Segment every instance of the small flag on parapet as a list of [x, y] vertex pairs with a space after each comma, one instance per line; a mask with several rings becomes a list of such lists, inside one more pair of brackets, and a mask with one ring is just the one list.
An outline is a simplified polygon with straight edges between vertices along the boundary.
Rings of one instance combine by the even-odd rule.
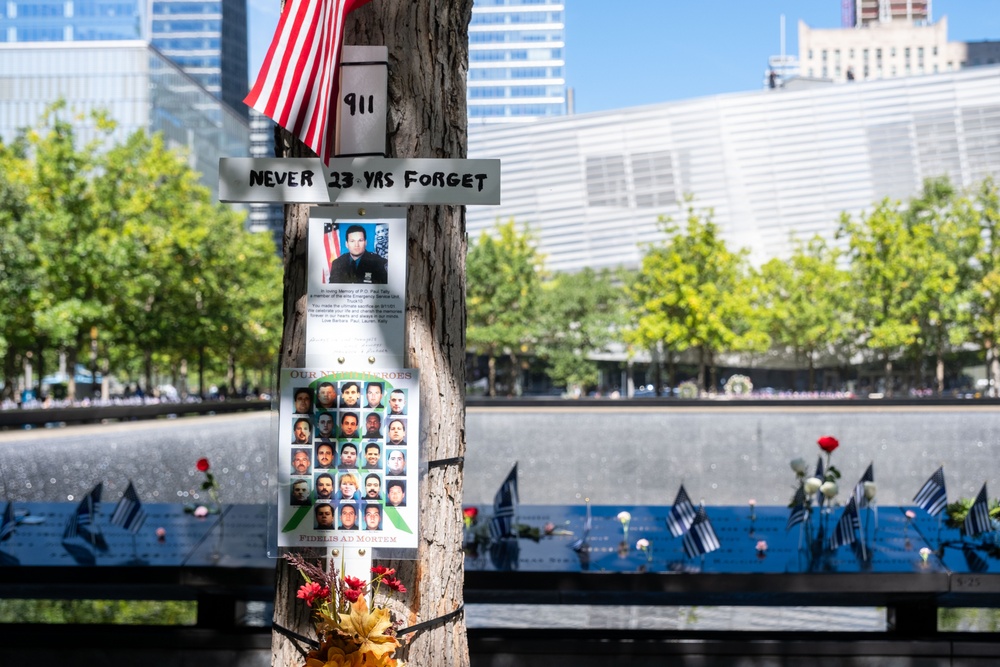
[[140, 530], [146, 519], [146, 514], [142, 507], [142, 504], [131, 481], [130, 482], [122, 497], [117, 504], [110, 520], [112, 524], [119, 526], [128, 530], [134, 534]]
[[12, 535], [16, 525], [13, 502], [9, 501], [4, 512], [2, 519], [0, 519], [0, 541], [8, 539]]
[[986, 484], [982, 487], [967, 515], [964, 524], [964, 530], [967, 535], [974, 537], [982, 533], [991, 531], [992, 529], [989, 513]]
[[518, 489], [517, 464], [515, 463], [509, 474], [496, 493], [494, 500], [494, 514], [489, 525], [490, 537], [494, 540], [513, 535], [514, 531], [515, 518], [518, 502]]
[[66, 525], [63, 536], [63, 540], [81, 536], [79, 537], [89, 538], [89, 533], [84, 535], [85, 528], [90, 525], [93, 519], [93, 503], [89, 494], [81, 500], [76, 509], [71, 515]]
[[873, 466], [871, 462], [859, 481], [856, 485], [854, 491], [854, 498], [858, 508], [865, 508], [870, 505], [865, 493], [865, 483], [868, 482], [874, 483]]
[[805, 521], [809, 512], [810, 506], [805, 493], [804, 488], [801, 484], [796, 491], [793, 499], [790, 514], [786, 526], [786, 531], [799, 524]]
[[829, 545], [830, 549], [835, 549], [843, 545], [854, 543], [857, 537], [857, 532], [860, 528], [860, 521], [855, 500], [852, 495], [829, 541]]
[[692, 558], [712, 552], [722, 547], [710, 522], [703, 504], [695, 513], [694, 519], [684, 536], [683, 543], [684, 551], [687, 557]]
[[914, 502], [932, 516], [935, 516], [941, 513], [947, 505], [947, 498], [944, 475], [942, 466], [937, 469], [918, 492], [914, 498]]
[[686, 533], [692, 526], [696, 518], [696, 511], [682, 483], [674, 502], [666, 519], [667, 525], [674, 537], [680, 536]]

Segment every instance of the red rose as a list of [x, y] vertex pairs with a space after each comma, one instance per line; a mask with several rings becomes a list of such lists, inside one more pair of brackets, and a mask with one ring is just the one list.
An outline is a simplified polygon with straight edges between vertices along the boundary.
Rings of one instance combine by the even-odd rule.
[[839, 446], [839, 443], [837, 439], [831, 436], [823, 436], [818, 439], [817, 443], [821, 449], [829, 454]]
[[463, 517], [470, 519], [475, 519], [478, 514], [478, 509], [474, 507], [467, 507], [463, 509]]
[[197, 461], [196, 466], [197, 470], [203, 472], [207, 472], [210, 468], [209, 462], [207, 458], [201, 458]]

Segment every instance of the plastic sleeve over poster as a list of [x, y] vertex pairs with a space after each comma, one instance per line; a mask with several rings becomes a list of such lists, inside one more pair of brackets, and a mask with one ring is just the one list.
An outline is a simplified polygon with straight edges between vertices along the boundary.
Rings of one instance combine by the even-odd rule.
[[313, 369], [282, 369], [279, 411], [277, 541], [279, 547], [366, 545], [384, 548], [418, 548], [419, 375], [416, 369], [401, 369], [336, 372]]

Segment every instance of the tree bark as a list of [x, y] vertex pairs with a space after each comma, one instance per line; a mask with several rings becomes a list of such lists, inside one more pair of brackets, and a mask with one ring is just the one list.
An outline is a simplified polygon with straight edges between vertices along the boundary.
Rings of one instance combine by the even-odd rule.
[[[462, 464], [465, 448], [465, 272], [466, 240], [464, 207], [416, 206], [408, 211], [406, 314], [406, 365], [420, 369], [420, 439], [430, 465], [420, 488], [420, 545], [416, 561], [390, 562], [409, 589], [397, 608], [406, 626], [436, 619], [462, 608], [464, 554], [461, 550]], [[389, 50], [389, 85], [388, 152], [390, 157], [465, 158], [467, 153], [466, 80], [468, 57], [468, 28], [473, 0], [379, 0], [351, 13], [347, 21], [346, 44], [384, 44]], [[280, 359], [282, 368], [304, 365], [307, 206], [286, 206], [284, 245], [285, 269], [285, 321]], [[396, 654], [413, 665], [467, 666], [469, 662], [464, 615], [460, 615], [402, 639], [413, 640]], [[296, 603], [297, 573], [279, 560], [274, 621], [294, 631], [311, 636], [304, 605]], [[276, 632], [272, 635], [272, 665], [284, 667], [303, 663], [291, 642]], [[297, 141], [288, 156], [306, 150]], [[432, 463], [455, 458], [460, 463]]]

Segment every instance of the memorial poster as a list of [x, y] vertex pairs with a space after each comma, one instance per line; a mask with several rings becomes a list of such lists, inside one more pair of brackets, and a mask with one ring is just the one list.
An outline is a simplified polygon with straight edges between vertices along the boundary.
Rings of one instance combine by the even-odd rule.
[[338, 372], [310, 368], [306, 369], [282, 369], [279, 415], [278, 478], [278, 547], [361, 545], [397, 548], [418, 548], [419, 370], [399, 369]]
[[403, 353], [406, 271], [406, 228], [405, 209], [385, 207], [313, 207], [309, 223], [309, 243], [306, 365], [330, 367], [334, 364], [374, 363], [380, 367], [403, 365]]

